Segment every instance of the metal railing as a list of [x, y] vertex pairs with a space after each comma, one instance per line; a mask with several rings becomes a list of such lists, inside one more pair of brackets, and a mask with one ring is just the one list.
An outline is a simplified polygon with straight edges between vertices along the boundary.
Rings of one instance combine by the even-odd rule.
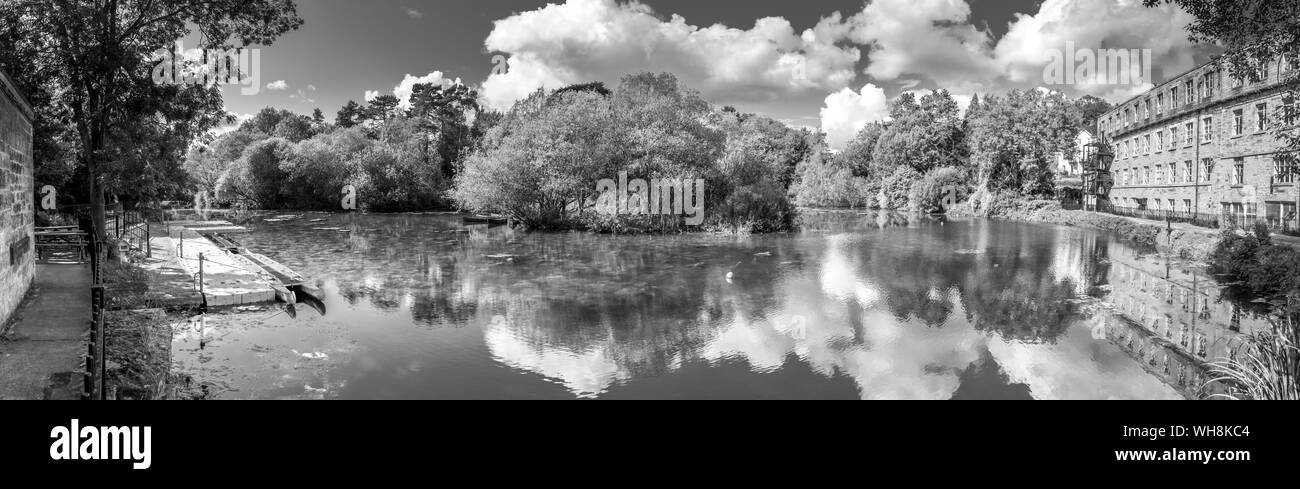
[[1264, 216], [1240, 214], [1227, 212], [1221, 214], [1180, 211], [1145, 209], [1104, 205], [1099, 207], [1098, 211], [1122, 216], [1175, 223], [1185, 223], [1213, 229], [1236, 229], [1253, 230], [1257, 224], [1264, 224], [1272, 233], [1293, 236], [1300, 236], [1300, 225], [1297, 224], [1295, 215], [1285, 216]]
[[1129, 217], [1175, 223], [1185, 223], [1208, 228], [1220, 228], [1223, 215], [1214, 213], [1205, 213], [1190, 211], [1158, 210], [1116, 206], [1105, 204], [1098, 207], [1100, 212]]
[[106, 337], [105, 314], [107, 303], [103, 269], [107, 257], [106, 250], [93, 227], [90, 240], [92, 281], [91, 292], [91, 317], [90, 334], [85, 361], [86, 371], [84, 377], [84, 398], [94, 400], [103, 400], [105, 396], [104, 382], [105, 376], [105, 341]]

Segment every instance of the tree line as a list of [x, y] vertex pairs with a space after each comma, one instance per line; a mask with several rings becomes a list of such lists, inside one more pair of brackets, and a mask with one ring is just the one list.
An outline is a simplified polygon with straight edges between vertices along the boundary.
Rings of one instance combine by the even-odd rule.
[[926, 212], [942, 211], [944, 199], [971, 200], [978, 211], [1000, 197], [1051, 198], [1055, 196], [1055, 167], [1058, 153], [1070, 154], [1070, 142], [1081, 128], [1090, 126], [1111, 106], [1106, 101], [1089, 95], [1075, 100], [1058, 92], [1041, 89], [1024, 90], [1014, 89], [1003, 94], [975, 95], [964, 112], [948, 91], [941, 89], [920, 96], [907, 92], [890, 101], [888, 121], [867, 123], [841, 152], [831, 152], [823, 146], [799, 167], [800, 180], [793, 190], [798, 205], [820, 207], [857, 207], [916, 210]]

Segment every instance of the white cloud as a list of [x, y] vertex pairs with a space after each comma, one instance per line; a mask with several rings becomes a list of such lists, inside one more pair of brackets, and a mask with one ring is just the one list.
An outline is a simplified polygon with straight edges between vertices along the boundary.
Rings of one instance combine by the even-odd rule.
[[[1035, 15], [1018, 15], [1007, 34], [998, 43], [994, 54], [1012, 82], [1042, 83], [1044, 68], [1050, 60], [1050, 49], [1064, 50], [1068, 41], [1072, 41], [1077, 49], [1151, 49], [1153, 65], [1169, 76], [1193, 67], [1192, 45], [1184, 29], [1193, 18], [1183, 10], [1169, 5], [1147, 8], [1138, 0], [1046, 0]], [[1140, 87], [1092, 84], [1080, 84], [1075, 89], [1098, 95], [1119, 96], [1140, 91]]]
[[847, 88], [827, 96], [821, 112], [821, 126], [826, 135], [828, 145], [834, 149], [842, 149], [869, 122], [884, 120], [888, 118], [888, 105], [884, 90], [872, 84], [866, 84], [857, 92]]
[[231, 114], [235, 116], [235, 121], [231, 124], [227, 124], [219, 126], [210, 130], [209, 133], [215, 136], [220, 136], [235, 131], [241, 125], [254, 117], [254, 114], [236, 113], [231, 111]]
[[415, 19], [419, 19], [424, 17], [424, 13], [416, 9], [412, 8], [406, 8], [406, 15], [411, 18]]
[[540, 87], [557, 88], [562, 85], [590, 81], [616, 82], [622, 75], [644, 71], [669, 71], [714, 102], [762, 101], [811, 90], [839, 90], [851, 83], [860, 52], [856, 47], [836, 45], [842, 30], [833, 22], [798, 33], [787, 20], [776, 16], [757, 20], [752, 28], [745, 30], [718, 24], [706, 27], [693, 26], [678, 14], [662, 21], [649, 7], [639, 3], [618, 4], [615, 0], [569, 0], [563, 4], [552, 4], [497, 21], [485, 42], [486, 50], [509, 55], [509, 70], [491, 75], [484, 83], [482, 92], [489, 106], [502, 109]]
[[288, 83], [284, 80], [278, 80], [267, 84], [266, 88], [269, 90], [278, 91], [283, 90], [287, 90], [289, 87]]
[[971, 11], [965, 0], [875, 0], [865, 6], [862, 11], [846, 20], [848, 40], [871, 47], [865, 73], [877, 80], [893, 80], [905, 75], [921, 75], [948, 89], [968, 87], [998, 73], [998, 65], [991, 55], [992, 39], [990, 34], [968, 23]]
[[[448, 78], [440, 71], [434, 71], [430, 73], [419, 77], [407, 73], [400, 82], [392, 89], [390, 93], [398, 98], [400, 108], [405, 109], [410, 109], [410, 98], [413, 93], [415, 86], [419, 84], [430, 84], [446, 86], [454, 84], [463, 84], [462, 80], [458, 78], [454, 79]], [[369, 101], [383, 94], [380, 90], [366, 90], [364, 97], [365, 101]]]

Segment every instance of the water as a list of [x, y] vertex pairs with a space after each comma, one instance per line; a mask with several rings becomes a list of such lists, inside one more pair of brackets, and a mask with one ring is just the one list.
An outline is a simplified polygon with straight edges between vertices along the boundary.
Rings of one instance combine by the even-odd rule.
[[854, 212], [808, 212], [801, 233], [744, 237], [707, 235], [615, 236], [580, 233], [526, 233], [503, 227], [463, 226], [455, 215], [307, 215], [281, 223], [252, 219], [244, 244], [297, 270], [325, 292], [324, 314], [299, 303], [292, 316], [281, 307], [212, 313], [180, 330], [175, 341], [175, 366], [213, 398], [482, 398], [491, 399], [648, 398], [1039, 399], [1178, 398], [1198, 395], [1199, 338], [1206, 338], [1212, 351], [1226, 351], [1242, 327], [1238, 308], [1219, 299], [1212, 281], [1123, 245], [1100, 232], [1055, 226], [984, 220], [946, 221]]

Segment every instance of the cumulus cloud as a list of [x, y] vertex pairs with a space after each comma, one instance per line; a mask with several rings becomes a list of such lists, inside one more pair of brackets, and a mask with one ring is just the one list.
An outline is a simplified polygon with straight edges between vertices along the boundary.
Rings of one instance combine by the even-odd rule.
[[483, 96], [490, 106], [502, 109], [540, 87], [556, 88], [566, 84], [593, 81], [616, 82], [621, 75], [643, 71], [665, 71], [675, 73], [682, 81], [716, 102], [760, 101], [812, 90], [840, 90], [851, 83], [860, 53], [857, 47], [837, 45], [843, 30], [833, 23], [797, 33], [788, 20], [777, 17], [759, 18], [749, 30], [718, 24], [706, 27], [694, 26], [678, 14], [662, 21], [648, 6], [636, 2], [620, 4], [613, 0], [569, 0], [563, 4], [552, 4], [496, 21], [484, 45], [489, 52], [503, 52], [509, 56], [508, 71], [491, 75], [483, 84]]
[[267, 84], [266, 88], [269, 90], [278, 91], [283, 90], [287, 90], [289, 87], [288, 83], [284, 80], [278, 80]]
[[[399, 102], [399, 107], [403, 109], [410, 109], [410, 98], [413, 93], [415, 86], [421, 84], [431, 84], [445, 86], [449, 86], [453, 84], [463, 84], [460, 78], [453, 79], [445, 77], [442, 71], [434, 71], [430, 73], [422, 76], [415, 76], [407, 73], [400, 82], [392, 89], [390, 93], [398, 98]], [[366, 90], [364, 97], [365, 101], [369, 101], [383, 94], [380, 90]]]
[[887, 98], [883, 89], [868, 83], [856, 92], [849, 88], [833, 93], [826, 97], [824, 105], [820, 112], [822, 129], [826, 134], [827, 144], [834, 149], [843, 149], [852, 138], [869, 122], [886, 120], [889, 116]]
[[[1065, 50], [1067, 41], [1072, 41], [1077, 49], [1151, 49], [1153, 65], [1167, 76], [1189, 69], [1194, 65], [1192, 45], [1187, 39], [1185, 28], [1193, 18], [1185, 11], [1167, 4], [1154, 8], [1145, 8], [1140, 0], [1046, 0], [1035, 15], [1017, 15], [1008, 32], [997, 44], [994, 54], [1011, 82], [1042, 82], [1044, 68], [1051, 60], [1050, 49]], [[1085, 83], [1074, 87], [1087, 93], [1118, 96], [1140, 91], [1140, 87]]]
[[846, 37], [853, 42], [871, 47], [866, 74], [878, 80], [893, 80], [905, 75], [921, 75], [947, 88], [960, 88], [998, 74], [998, 63], [991, 56], [992, 38], [989, 33], [969, 24], [970, 6], [963, 0], [877, 0], [865, 5], [862, 11], [846, 20]]

